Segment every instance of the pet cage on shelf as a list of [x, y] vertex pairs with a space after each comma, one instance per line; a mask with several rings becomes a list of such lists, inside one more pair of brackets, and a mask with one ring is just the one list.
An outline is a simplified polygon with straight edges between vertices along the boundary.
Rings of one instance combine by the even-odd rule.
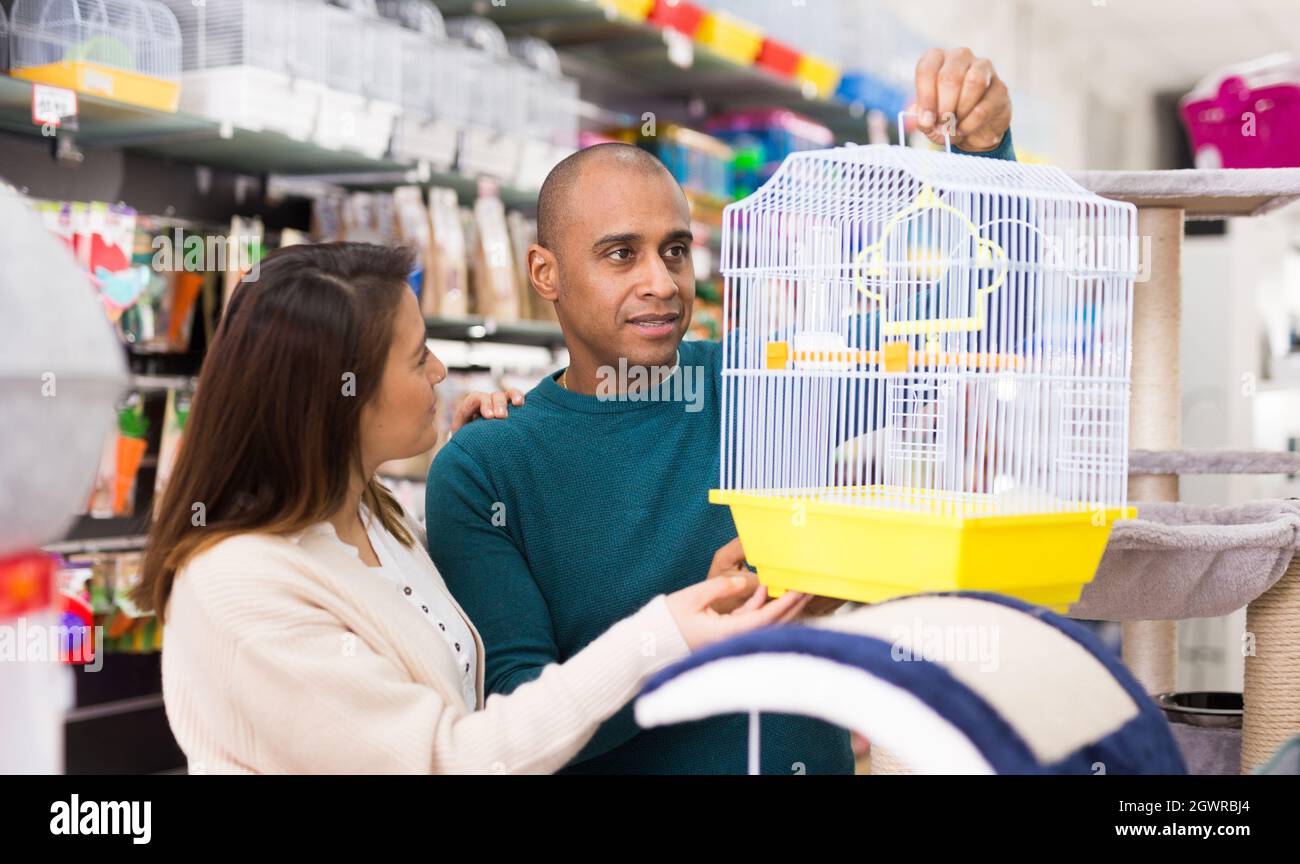
[[558, 54], [550, 44], [538, 38], [525, 36], [508, 40], [510, 53], [525, 66], [524, 79], [526, 90], [524, 105], [523, 147], [515, 185], [524, 189], [538, 189], [554, 164], [576, 151], [579, 132], [579, 82], [563, 75]]
[[155, 0], [18, 0], [12, 5], [10, 26], [11, 72], [13, 76], [160, 111], [177, 111], [180, 86], [181, 40], [178, 24], [168, 8]]
[[0, 6], [0, 73], [7, 72], [9, 68], [9, 35], [8, 18], [3, 6]]
[[469, 48], [448, 38], [442, 16], [430, 0], [380, 0], [378, 7], [380, 14], [399, 25], [401, 85], [400, 102], [402, 110], [393, 132], [392, 151], [395, 158], [427, 161], [438, 170], [447, 171], [454, 165], [459, 134], [466, 123], [469, 107], [469, 82], [463, 69]]
[[1135, 208], [1088, 193], [1056, 168], [880, 145], [794, 153], [756, 193], [725, 208], [723, 231], [724, 316], [721, 474], [710, 501], [729, 504], [748, 558], [775, 593], [795, 590], [865, 602], [942, 590], [990, 590], [1063, 610], [1094, 575], [1114, 520], [1132, 515], [1126, 503], [1129, 374], [1133, 283], [1136, 270]]
[[379, 16], [374, 0], [330, 0], [324, 7], [326, 89], [322, 94], [314, 136], [316, 143], [329, 148], [354, 151], [372, 158], [380, 158], [388, 152], [395, 122], [401, 111], [399, 102], [401, 82], [400, 26]]
[[448, 36], [469, 46], [463, 57], [463, 67], [469, 94], [469, 108], [458, 154], [458, 170], [469, 175], [488, 175], [509, 183], [517, 176], [523, 143], [522, 130], [527, 116], [528, 78], [531, 70], [510, 56], [506, 39], [499, 27], [488, 19], [470, 16], [446, 21]]
[[185, 111], [254, 131], [271, 130], [301, 141], [308, 140], [314, 127], [324, 79], [324, 21], [319, 4], [310, 0], [206, 0], [202, 4], [187, 0], [164, 0], [177, 18], [182, 38], [183, 87], [180, 104]]

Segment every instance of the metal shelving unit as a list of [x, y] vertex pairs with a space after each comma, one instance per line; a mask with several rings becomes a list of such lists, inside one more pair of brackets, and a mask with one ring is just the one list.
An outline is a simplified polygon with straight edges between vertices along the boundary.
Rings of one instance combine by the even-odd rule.
[[509, 36], [528, 34], [550, 42], [559, 51], [564, 72], [587, 83], [627, 82], [627, 93], [686, 103], [697, 99], [734, 108], [777, 105], [794, 110], [828, 126], [840, 139], [863, 142], [866, 138], [865, 108], [836, 99], [808, 95], [800, 84], [759, 67], [740, 65], [695, 42], [692, 46], [692, 62], [684, 67], [671, 59], [663, 30], [651, 24], [621, 17], [593, 0], [532, 0], [499, 4], [468, 0], [436, 0], [444, 16], [480, 14], [492, 19]]

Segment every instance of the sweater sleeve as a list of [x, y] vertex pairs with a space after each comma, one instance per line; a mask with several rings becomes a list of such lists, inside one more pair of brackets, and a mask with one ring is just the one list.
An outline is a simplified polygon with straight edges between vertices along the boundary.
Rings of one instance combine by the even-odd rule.
[[[550, 610], [533, 577], [527, 561], [506, 529], [493, 523], [493, 507], [500, 497], [481, 466], [453, 438], [439, 453], [429, 473], [426, 495], [426, 522], [429, 554], [447, 585], [477, 628], [485, 648], [485, 693], [510, 694], [562, 659], [554, 637]], [[629, 704], [604, 723], [574, 760], [584, 761], [624, 744], [640, 732]]]
[[[536, 679], [507, 696], [492, 696], [481, 711], [467, 713], [461, 705], [445, 703], [437, 689], [412, 681], [393, 659], [376, 651], [327, 610], [277, 583], [275, 573], [207, 573], [200, 589], [179, 586], [173, 595], [171, 624], [184, 627], [174, 636], [199, 648], [185, 654], [212, 668], [190, 669], [191, 686], [219, 689], [213, 695], [237, 717], [222, 748], [245, 755], [253, 767], [275, 773], [545, 773], [560, 769], [604, 721], [635, 695], [649, 675], [688, 652], [662, 595], [604, 633], [566, 663], [548, 665]], [[257, 584], [258, 597], [247, 597], [250, 584]]]
[[501, 510], [500, 497], [481, 467], [453, 438], [442, 448], [431, 467], [426, 488], [426, 525], [429, 554], [445, 583], [477, 628], [485, 647], [485, 693], [509, 693], [526, 681], [535, 679], [545, 665], [559, 661], [549, 608], [525, 559], [506, 527], [493, 517], [499, 513], [508, 519], [510, 513]]
[[1011, 130], [1008, 128], [997, 148], [988, 151], [976, 152], [963, 150], [955, 145], [952, 149], [959, 154], [1014, 161], [1018, 161], [1014, 148]]

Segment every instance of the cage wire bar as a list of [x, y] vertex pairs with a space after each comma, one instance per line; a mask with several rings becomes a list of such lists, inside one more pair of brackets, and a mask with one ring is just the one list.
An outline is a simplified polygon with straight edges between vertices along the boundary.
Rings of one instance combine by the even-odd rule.
[[1133, 282], [1136, 271], [1135, 209], [1088, 193], [1055, 168], [873, 145], [794, 153], [758, 192], [725, 208], [723, 233], [724, 319], [721, 489], [964, 517], [1088, 510], [1126, 506], [1129, 373]]

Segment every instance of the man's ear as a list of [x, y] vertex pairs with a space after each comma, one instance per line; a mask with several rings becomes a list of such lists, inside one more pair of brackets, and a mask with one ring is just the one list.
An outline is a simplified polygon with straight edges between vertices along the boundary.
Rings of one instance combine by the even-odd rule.
[[546, 248], [535, 243], [530, 245], [526, 253], [527, 270], [533, 287], [542, 298], [553, 303], [558, 299], [559, 287], [558, 264], [554, 254]]

